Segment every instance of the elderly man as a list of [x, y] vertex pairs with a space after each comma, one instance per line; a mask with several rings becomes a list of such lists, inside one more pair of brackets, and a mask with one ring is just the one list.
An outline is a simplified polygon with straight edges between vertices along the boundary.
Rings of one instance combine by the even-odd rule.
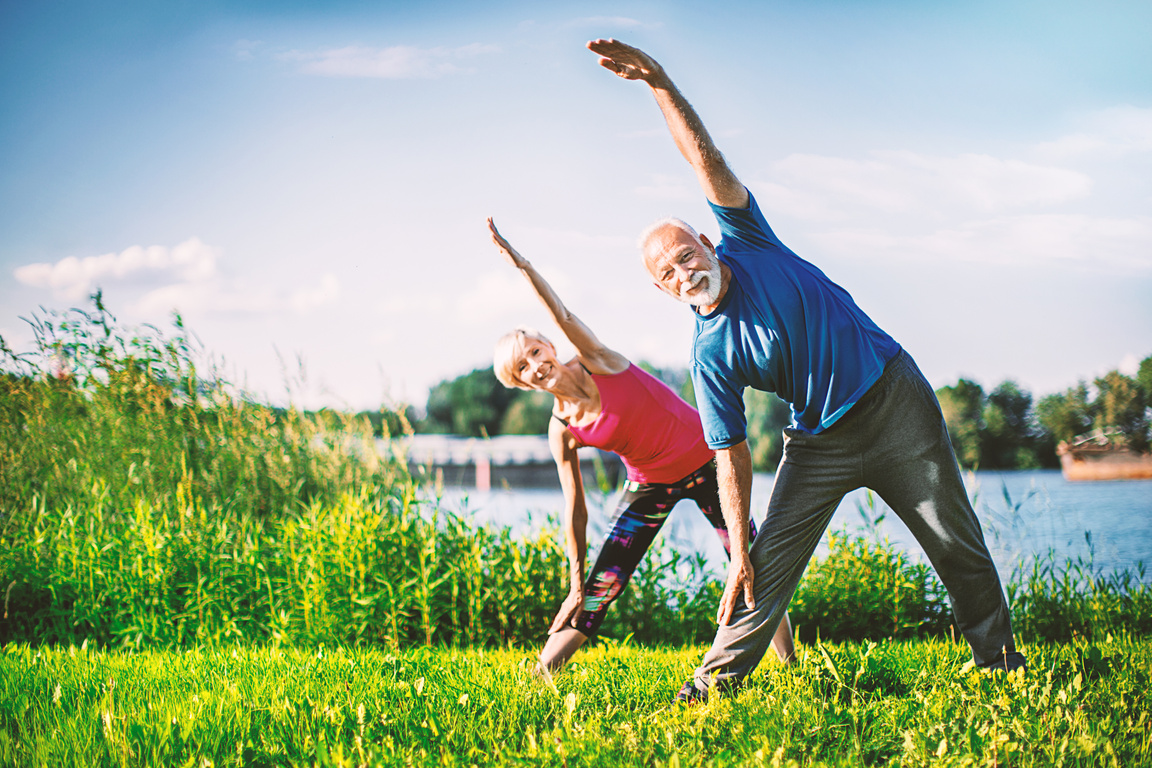
[[[659, 289], [693, 306], [696, 313], [691, 372], [707, 442], [716, 451], [722, 507], [733, 539], [728, 576], [718, 612], [719, 625], [714, 644], [676, 698], [690, 702], [706, 699], [709, 686], [737, 686], [760, 662], [823, 532], [844, 494], [863, 486], [875, 490], [917, 537], [950, 595], [956, 622], [971, 647], [976, 664], [1007, 671], [1026, 665], [1015, 648], [1008, 608], [978, 521], [967, 498], [934, 392], [909, 355], [859, 308], [847, 292], [783, 245], [770, 228], [749, 192], [730, 169], [694, 111], [658, 63], [638, 49], [611, 39], [588, 42], [603, 66], [625, 79], [643, 81], [650, 87], [678, 148], [695, 172], [719, 224], [722, 237], [716, 246], [676, 218], [656, 222], [640, 237], [644, 262]], [[746, 386], [776, 393], [792, 405], [792, 423], [785, 431], [785, 447], [764, 522], [749, 552], [746, 540], [752, 473], [742, 395]]]

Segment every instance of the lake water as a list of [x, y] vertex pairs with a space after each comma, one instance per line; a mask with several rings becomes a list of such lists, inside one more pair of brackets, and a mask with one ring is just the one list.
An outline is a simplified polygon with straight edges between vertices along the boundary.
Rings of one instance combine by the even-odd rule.
[[[1141, 562], [1152, 570], [1152, 480], [1067, 483], [1058, 470], [965, 473], [965, 482], [984, 529], [986, 541], [1004, 579], [1022, 562], [1054, 550], [1059, 560], [1091, 556], [1096, 570], [1106, 573], [1126, 568], [1134, 573]], [[527, 530], [539, 529], [562, 519], [564, 498], [559, 490], [535, 489], [494, 490], [482, 493], [474, 490], [446, 488], [441, 499], [446, 506], [479, 522]], [[724, 573], [724, 552], [717, 538], [692, 501], [680, 502], [662, 532], [669, 542], [684, 551], [702, 550], [718, 574]], [[886, 514], [877, 531], [916, 559], [924, 560], [923, 552], [903, 524], [878, 497], [873, 497], [875, 514]], [[589, 551], [594, 552], [599, 547], [618, 495], [590, 493], [589, 498]], [[844, 498], [833, 519], [829, 530], [867, 531], [861, 509], [869, 506], [868, 494], [862, 489]], [[752, 510], [757, 523], [762, 519], [772, 487], [774, 474], [762, 473], [753, 477]], [[827, 533], [816, 554], [827, 551]]]

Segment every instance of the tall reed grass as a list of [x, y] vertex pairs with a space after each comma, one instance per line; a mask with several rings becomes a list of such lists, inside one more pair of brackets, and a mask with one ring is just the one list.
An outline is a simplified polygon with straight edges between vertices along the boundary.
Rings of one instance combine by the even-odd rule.
[[[274, 409], [243, 397], [198, 361], [194, 340], [177, 318], [172, 331], [123, 328], [95, 296], [92, 309], [33, 317], [38, 347], [19, 355], [0, 342], [0, 585], [4, 601], [0, 640], [136, 648], [248, 642], [291, 645], [490, 646], [538, 644], [567, 587], [566, 560], [555, 529], [523, 537], [505, 529], [478, 526], [444, 509], [398, 455], [378, 453], [366, 421], [334, 413]], [[935, 574], [876, 538], [838, 534], [825, 558], [813, 562], [792, 603], [792, 619], [805, 640], [948, 635], [951, 616]], [[1019, 630], [1027, 639], [1152, 629], [1152, 593], [1142, 574], [1102, 577], [1074, 564], [1039, 563], [1007, 587]], [[686, 644], [711, 640], [721, 582], [700, 556], [683, 556], [658, 541], [602, 627], [602, 636], [648, 644]]]
[[[194, 340], [177, 317], [172, 331], [124, 328], [95, 295], [92, 308], [32, 317], [37, 343], [33, 352], [19, 355], [0, 342], [0, 589], [5, 590], [0, 642], [16, 640], [138, 647], [245, 641], [297, 644], [381, 644], [394, 647], [440, 643], [483, 645], [538, 642], [565, 586], [566, 560], [554, 534], [517, 538], [508, 530], [475, 526], [442, 508], [409, 472], [403, 456], [378, 453], [368, 424], [340, 414], [273, 409], [239, 395], [211, 372], [201, 375]], [[707, 634], [705, 594], [682, 578], [673, 553], [661, 550], [637, 580], [627, 615], [694, 617], [693, 630], [673, 634], [686, 642]], [[660, 637], [663, 628], [655, 626], [643, 636]]]

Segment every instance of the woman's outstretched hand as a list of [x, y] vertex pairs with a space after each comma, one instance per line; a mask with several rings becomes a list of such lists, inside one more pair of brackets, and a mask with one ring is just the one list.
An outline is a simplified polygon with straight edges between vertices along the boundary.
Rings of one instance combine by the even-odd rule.
[[572, 621], [582, 612], [584, 604], [584, 591], [572, 589], [565, 600], [553, 621], [547, 633], [552, 634], [563, 629], [571, 627]]
[[498, 231], [491, 216], [487, 220], [493, 243], [499, 248], [509, 262], [515, 267], [519, 269], [527, 267], [530, 263], [515, 250], [511, 245]]

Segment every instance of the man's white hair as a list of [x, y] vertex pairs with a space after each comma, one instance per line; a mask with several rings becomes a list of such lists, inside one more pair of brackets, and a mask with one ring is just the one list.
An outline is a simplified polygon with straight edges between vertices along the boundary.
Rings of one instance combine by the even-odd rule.
[[670, 227], [675, 227], [687, 233], [698, 240], [700, 239], [696, 230], [683, 220], [675, 217], [664, 217], [650, 224], [641, 234], [637, 242], [641, 254], [645, 253], [649, 243], [653, 238], [663, 231]]

